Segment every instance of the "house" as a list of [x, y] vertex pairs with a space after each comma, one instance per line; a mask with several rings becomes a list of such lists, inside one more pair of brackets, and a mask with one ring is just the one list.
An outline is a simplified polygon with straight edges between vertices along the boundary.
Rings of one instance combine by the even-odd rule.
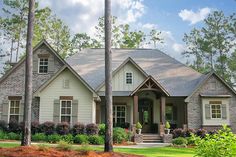
[[[158, 50], [148, 49], [113, 49], [113, 59], [112, 63], [113, 73], [113, 121], [115, 125], [127, 127], [139, 122], [143, 125], [143, 132], [149, 133], [153, 132], [157, 133], [161, 133], [161, 125], [168, 121], [171, 123], [172, 128], [179, 128], [183, 127], [194, 128], [218, 129], [223, 123], [231, 126], [232, 130], [236, 132], [236, 91], [226, 83], [223, 79], [213, 72], [206, 74], [202, 74], [181, 63], [162, 52]], [[86, 49], [70, 57], [64, 61], [47, 42], [43, 40], [34, 48], [33, 57], [33, 89], [34, 93], [32, 109], [32, 119], [41, 122], [49, 121], [60, 122], [65, 121], [73, 124], [77, 122], [88, 123], [103, 123], [105, 120], [105, 87], [104, 82], [105, 78], [104, 71], [104, 49]], [[25, 60], [23, 59], [0, 79], [0, 119], [8, 122], [12, 120], [22, 121], [23, 116], [24, 98], [24, 82]]]

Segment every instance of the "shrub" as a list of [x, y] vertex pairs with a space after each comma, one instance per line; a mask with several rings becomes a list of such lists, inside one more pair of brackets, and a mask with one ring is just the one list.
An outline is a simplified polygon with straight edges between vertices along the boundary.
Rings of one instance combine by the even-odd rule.
[[99, 124], [98, 128], [99, 126], [99, 135], [104, 136], [105, 136], [105, 124]]
[[72, 146], [68, 143], [65, 141], [59, 141], [57, 147], [56, 148], [60, 150], [65, 151], [71, 150]]
[[55, 125], [55, 123], [54, 122], [46, 121], [48, 122], [44, 122], [44, 123], [40, 125], [40, 128], [42, 132], [43, 133], [47, 135], [50, 135], [54, 133]]
[[1, 130], [0, 131], [0, 139], [3, 140], [4, 139], [8, 139], [6, 132], [5, 132]]
[[20, 140], [21, 137], [20, 134], [14, 133], [15, 132], [11, 132], [7, 134], [8, 139], [11, 140]]
[[196, 146], [197, 146], [195, 150], [196, 156], [203, 157], [235, 157], [236, 155], [236, 135], [232, 133], [230, 129], [225, 126], [223, 126], [223, 129], [218, 131], [218, 133], [211, 135], [207, 134], [206, 133], [205, 138], [194, 136], [196, 143], [195, 141]]
[[96, 135], [93, 135], [89, 136], [88, 140], [90, 144], [99, 145], [105, 144], [104, 143], [104, 138], [101, 136]]
[[12, 120], [14, 121], [10, 121], [8, 125], [9, 126], [8, 129], [9, 132], [20, 133], [22, 128], [20, 124], [16, 121]]
[[72, 129], [73, 135], [82, 134], [84, 134], [85, 130], [85, 125], [82, 123], [76, 123], [73, 127]]
[[204, 138], [206, 136], [207, 132], [207, 130], [203, 129], [199, 129], [196, 131], [196, 135], [202, 138]]
[[88, 144], [89, 143], [88, 138], [88, 136], [86, 135], [81, 135], [79, 134], [75, 136], [74, 139], [74, 143], [81, 144]]
[[[187, 141], [187, 145], [195, 145], [195, 140], [192, 136], [190, 137], [185, 137], [185, 138]], [[195, 134], [190, 134], [193, 135]]]
[[172, 142], [173, 145], [179, 145], [186, 146], [188, 144], [187, 139], [186, 139], [182, 137], [179, 137], [172, 140]]
[[60, 141], [61, 140], [61, 136], [57, 134], [50, 134], [52, 135], [48, 135], [47, 138], [47, 142], [52, 143], [56, 143]]
[[40, 125], [38, 121], [33, 121], [35, 122], [31, 122], [31, 130], [32, 134], [35, 134], [40, 132]]
[[167, 120], [165, 126], [166, 129], [170, 129], [170, 124]]
[[69, 133], [70, 129], [69, 124], [66, 122], [61, 122], [63, 123], [58, 123], [56, 127], [56, 129], [57, 133], [61, 135], [65, 135]]
[[136, 127], [136, 129], [142, 129], [142, 124], [141, 126], [140, 122], [137, 122]]
[[73, 144], [74, 138], [73, 140], [73, 135], [72, 134], [69, 134], [61, 136], [61, 140], [71, 144], [72, 142]]
[[32, 141], [46, 141], [47, 140], [47, 136], [43, 133], [37, 133], [33, 135], [32, 136]]
[[184, 137], [191, 137], [191, 134], [195, 134], [196, 133], [194, 129], [188, 129], [184, 130]]
[[125, 130], [126, 129], [120, 128], [116, 127], [118, 128], [113, 128], [113, 142], [116, 143], [120, 143], [124, 142], [128, 140], [128, 135]]
[[8, 127], [8, 125], [4, 120], [0, 120], [0, 130], [5, 131], [7, 131]]
[[172, 133], [173, 134], [173, 138], [184, 137], [184, 133], [183, 129], [179, 128], [175, 129], [174, 129]]
[[98, 125], [97, 125], [93, 123], [89, 124], [86, 126], [86, 133], [89, 135], [97, 135], [98, 133]]

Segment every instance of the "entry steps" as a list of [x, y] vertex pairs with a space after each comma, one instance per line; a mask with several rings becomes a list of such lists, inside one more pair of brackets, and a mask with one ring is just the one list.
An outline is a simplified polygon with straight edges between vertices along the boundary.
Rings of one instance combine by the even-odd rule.
[[143, 143], [163, 143], [161, 136], [158, 134], [149, 134], [145, 133], [147, 134], [143, 134]]

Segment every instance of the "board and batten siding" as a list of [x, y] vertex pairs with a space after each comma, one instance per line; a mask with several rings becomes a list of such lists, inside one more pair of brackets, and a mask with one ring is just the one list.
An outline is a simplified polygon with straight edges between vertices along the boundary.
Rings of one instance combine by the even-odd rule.
[[[75, 76], [67, 69], [66, 69], [60, 73], [51, 83], [38, 94], [40, 97], [40, 115], [39, 120], [41, 123], [47, 121], [53, 121], [54, 101], [55, 99], [59, 99], [60, 96], [73, 96], [73, 100], [78, 100], [78, 122], [84, 123], [86, 124], [95, 122], [94, 117], [94, 111], [93, 93]], [[69, 80], [69, 89], [63, 88], [63, 81], [65, 80]]]
[[[136, 89], [145, 79], [146, 77], [131, 63], [129, 62], [121, 68], [113, 77], [112, 82], [112, 87], [113, 91], [132, 91]], [[126, 74], [127, 72], [131, 72], [133, 77], [133, 83], [131, 84], [126, 84]], [[105, 86], [102, 86], [99, 91], [105, 91]]]

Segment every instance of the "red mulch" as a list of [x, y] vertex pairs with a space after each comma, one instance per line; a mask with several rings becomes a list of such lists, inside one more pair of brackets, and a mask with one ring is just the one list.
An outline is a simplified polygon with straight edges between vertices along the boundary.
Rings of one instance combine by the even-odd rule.
[[143, 156], [125, 154], [121, 153], [109, 153], [90, 151], [85, 152], [81, 151], [72, 151], [74, 150], [66, 151], [58, 150], [55, 148], [39, 149], [41, 148], [34, 146], [26, 147], [24, 146], [20, 146], [22, 147], [8, 148], [0, 148], [0, 156], [3, 157], [141, 157]]

